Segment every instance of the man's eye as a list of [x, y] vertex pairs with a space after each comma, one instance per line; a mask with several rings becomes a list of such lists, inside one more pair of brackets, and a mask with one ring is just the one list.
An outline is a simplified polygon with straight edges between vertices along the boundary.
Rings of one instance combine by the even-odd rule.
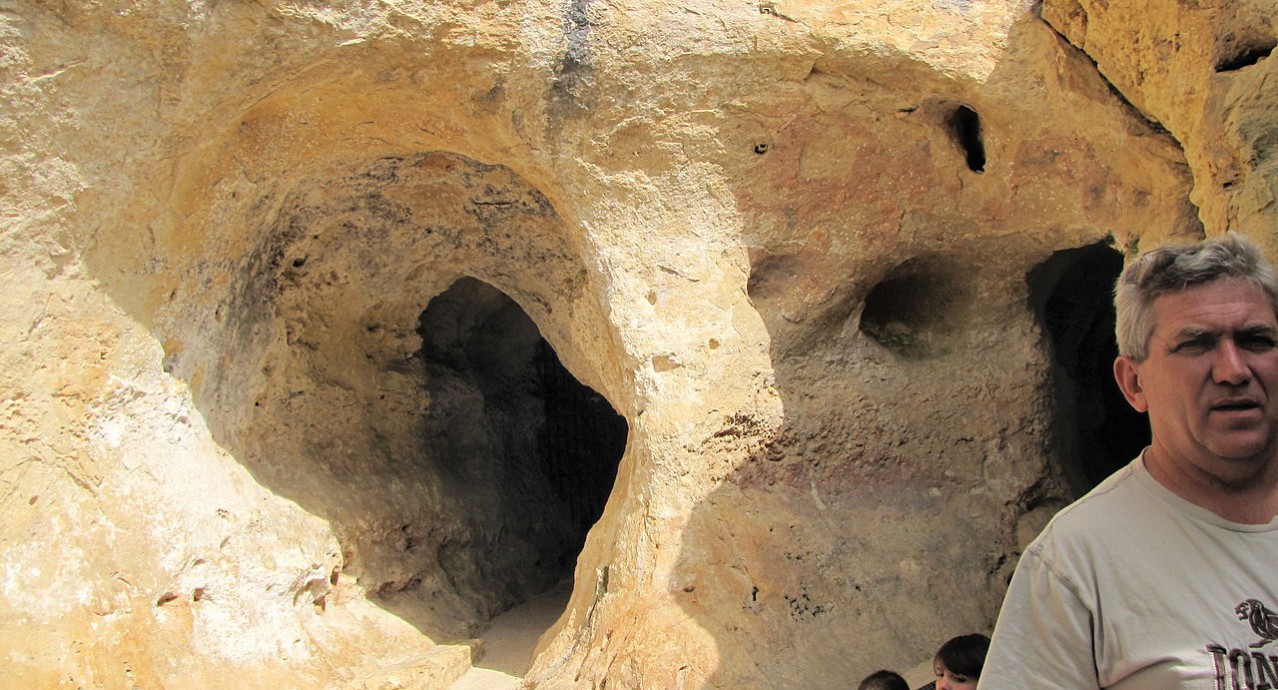
[[1201, 354], [1211, 349], [1213, 343], [1210, 339], [1204, 338], [1195, 338], [1178, 343], [1173, 349], [1173, 352], [1184, 354]]
[[1239, 345], [1243, 348], [1255, 352], [1265, 352], [1274, 349], [1278, 344], [1272, 336], [1264, 335], [1247, 335], [1239, 338]]

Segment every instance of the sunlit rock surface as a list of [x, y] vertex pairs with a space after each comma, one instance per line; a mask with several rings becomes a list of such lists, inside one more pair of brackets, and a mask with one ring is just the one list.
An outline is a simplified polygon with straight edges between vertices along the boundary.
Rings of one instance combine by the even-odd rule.
[[1214, 8], [1072, 1], [719, 2], [242, 2], [58, 3], [20, 0], [1, 13], [0, 296], [0, 644], [4, 687], [444, 688], [465, 670], [490, 618], [571, 576], [574, 594], [526, 677], [539, 688], [843, 688], [874, 668], [915, 666], [951, 635], [990, 628], [1019, 549], [1058, 507], [1129, 457], [1141, 434], [1098, 389], [1108, 375], [1107, 291], [1125, 255], [1151, 245], [1239, 229], [1275, 247], [1275, 27], [1263, 1]]

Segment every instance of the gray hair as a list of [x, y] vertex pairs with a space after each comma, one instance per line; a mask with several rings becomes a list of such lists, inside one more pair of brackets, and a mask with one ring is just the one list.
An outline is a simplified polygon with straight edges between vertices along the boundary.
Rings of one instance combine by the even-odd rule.
[[1148, 342], [1155, 328], [1152, 306], [1157, 297], [1221, 279], [1238, 279], [1262, 288], [1278, 316], [1278, 275], [1256, 246], [1244, 236], [1231, 231], [1222, 237], [1210, 239], [1195, 245], [1173, 245], [1155, 248], [1140, 255], [1125, 268], [1115, 285], [1116, 333], [1119, 353], [1136, 361], [1144, 361], [1148, 354]]

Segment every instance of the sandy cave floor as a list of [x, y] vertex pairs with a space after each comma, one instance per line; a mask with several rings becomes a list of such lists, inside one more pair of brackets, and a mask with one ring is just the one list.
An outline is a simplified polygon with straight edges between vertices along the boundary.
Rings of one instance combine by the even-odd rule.
[[[474, 664], [472, 669], [450, 686], [448, 690], [516, 690], [520, 681], [530, 665], [538, 639], [555, 621], [567, 605], [573, 584], [571, 580], [565, 580], [549, 590], [493, 619], [487, 631], [481, 637], [485, 654]], [[931, 660], [927, 660], [914, 667], [899, 670], [912, 688], [919, 687], [934, 679]]]
[[471, 670], [451, 686], [449, 690], [514, 690], [529, 666], [538, 639], [565, 609], [571, 592], [572, 580], [566, 580], [521, 605], [494, 618], [482, 637], [484, 653]]

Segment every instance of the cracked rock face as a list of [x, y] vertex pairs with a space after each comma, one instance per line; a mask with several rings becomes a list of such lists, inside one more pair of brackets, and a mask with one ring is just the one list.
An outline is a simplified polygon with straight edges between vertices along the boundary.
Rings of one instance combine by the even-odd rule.
[[912, 668], [952, 635], [990, 628], [1019, 550], [1058, 507], [1132, 456], [1144, 433], [1105, 389], [1113, 346], [1107, 292], [1126, 255], [1149, 246], [1239, 230], [1274, 248], [1276, 29], [1264, 2], [1135, 9], [1109, 2], [891, 1], [868, 9], [832, 2], [570, 3], [154, 3], [106, 7], [22, 1], [0, 17], [3, 251], [0, 334], [0, 477], [4, 478], [0, 648], [8, 650], [5, 687], [218, 687], [233, 675], [237, 687], [448, 687], [493, 616], [570, 577], [573, 598], [541, 642], [528, 677], [540, 687], [839, 687], [880, 667]]

